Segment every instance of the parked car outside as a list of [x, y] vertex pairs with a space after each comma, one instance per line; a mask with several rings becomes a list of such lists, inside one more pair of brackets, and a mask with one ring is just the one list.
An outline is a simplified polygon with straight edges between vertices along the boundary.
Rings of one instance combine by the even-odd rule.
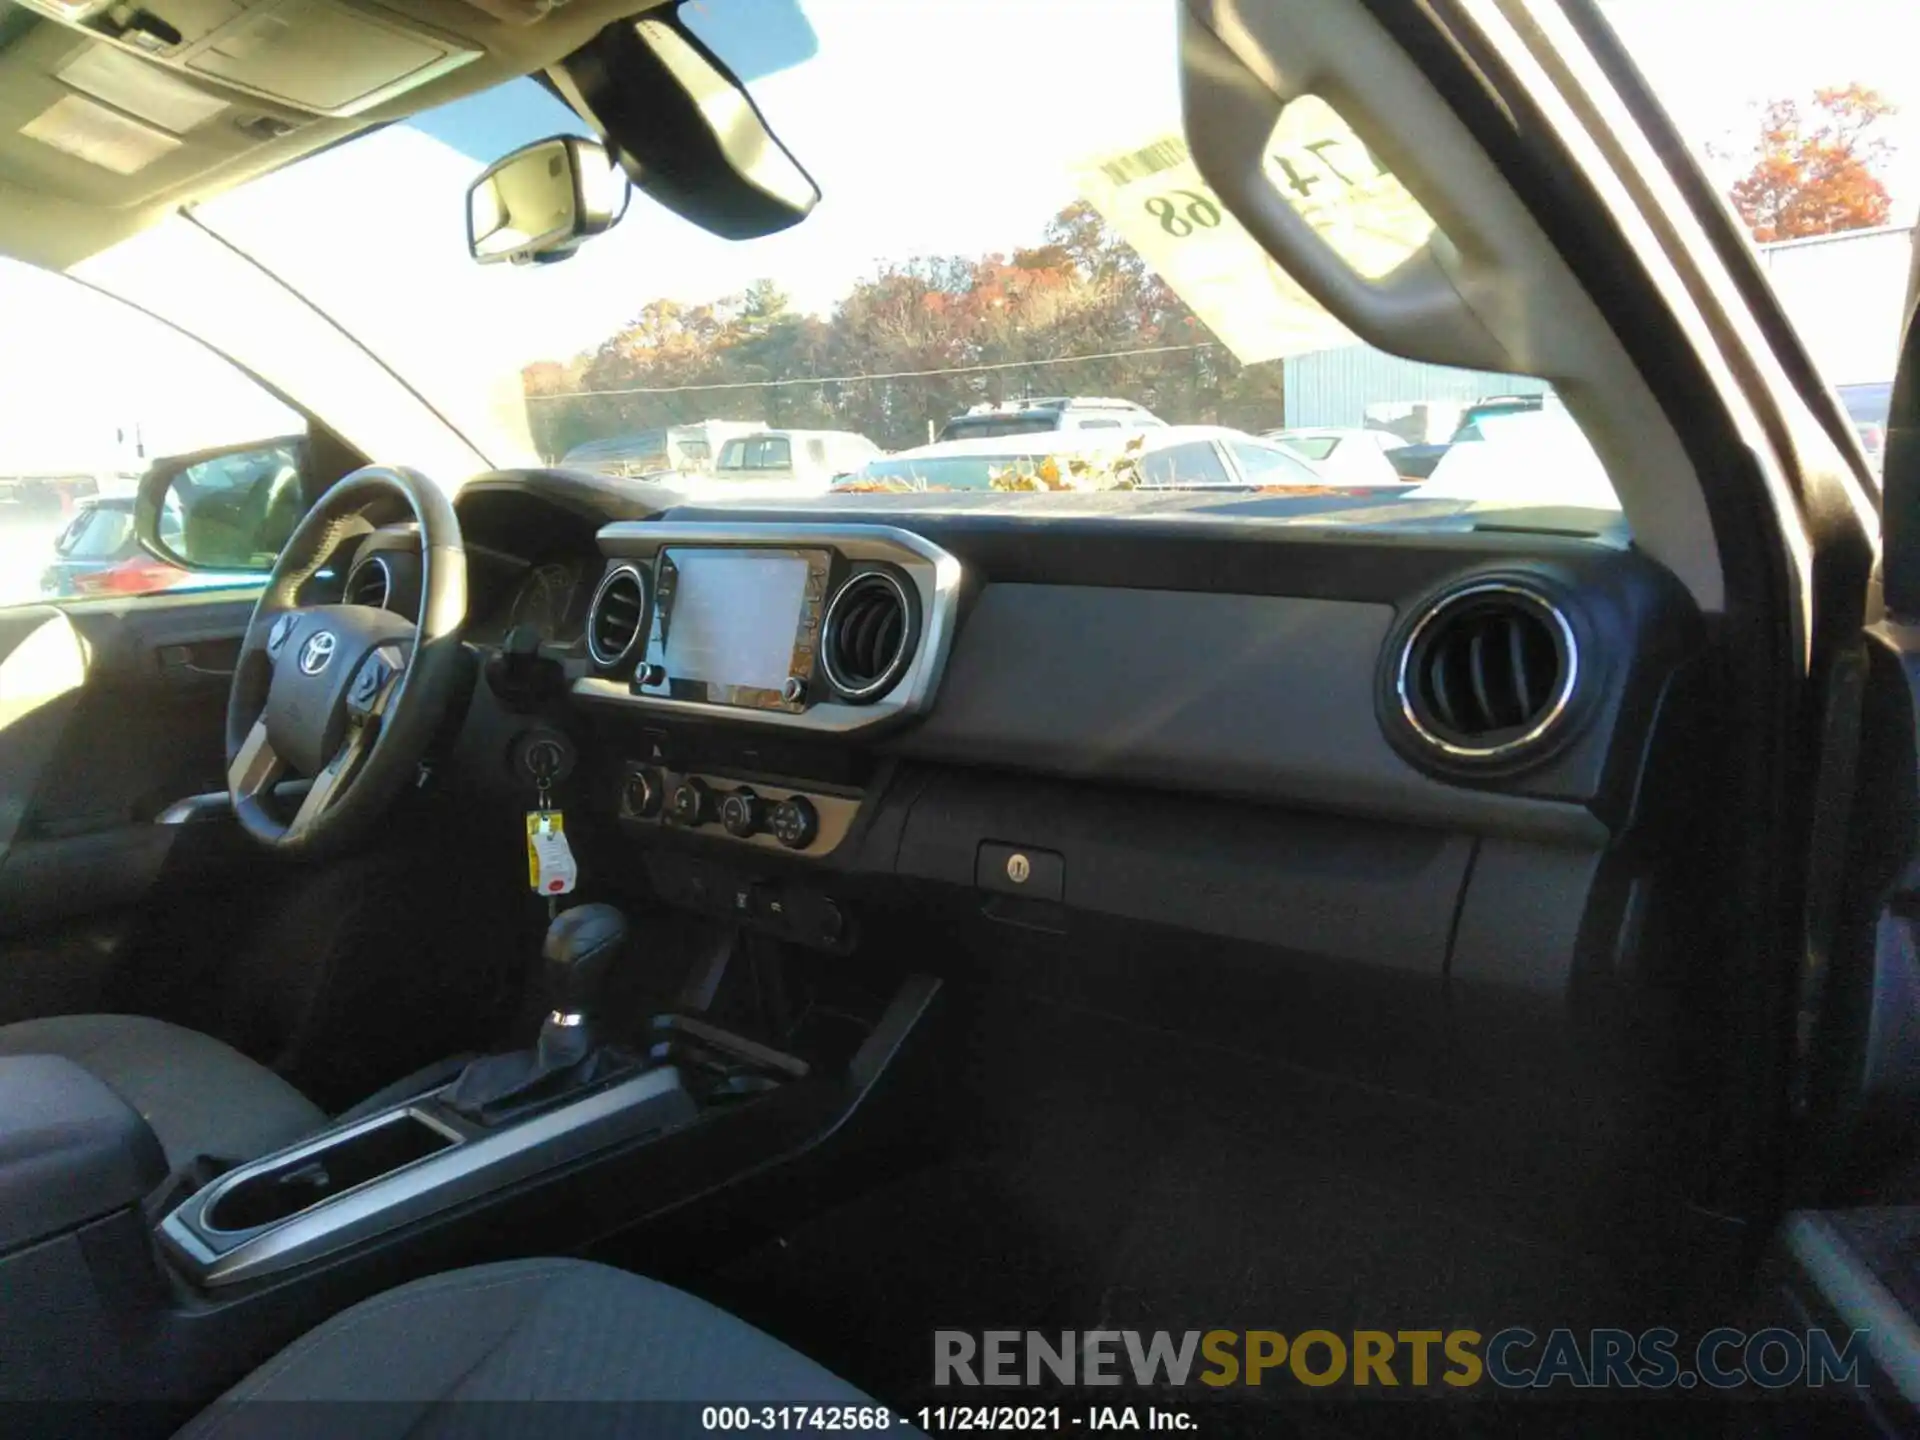
[[1404, 483], [1389, 453], [1404, 447], [1407, 442], [1391, 432], [1367, 428], [1307, 427], [1267, 432], [1262, 438], [1281, 445], [1310, 460], [1327, 478], [1367, 484]]
[[[139, 545], [135, 534], [133, 497], [112, 497], [81, 500], [73, 518], [54, 540], [54, 559], [42, 575], [41, 588], [44, 595], [59, 597], [142, 594], [165, 589], [185, 577], [187, 573], [146, 553]], [[177, 538], [177, 517], [173, 526]]]
[[1576, 422], [1561, 408], [1488, 415], [1477, 422], [1471, 442], [1453, 445], [1440, 460], [1429, 480], [1406, 490], [1409, 499], [1448, 499], [1619, 510], [1619, 501], [1600, 460]]
[[[836, 493], [940, 492], [1038, 488], [1079, 489], [1124, 488], [1176, 490], [1287, 491], [1330, 493], [1342, 491], [1308, 461], [1290, 449], [1228, 427], [1191, 424], [1123, 433], [1074, 431], [1023, 437], [988, 437], [939, 442], [876, 459], [833, 486]], [[1378, 488], [1408, 489], [1396, 478]], [[1074, 474], [1074, 461], [1086, 465], [1086, 474]], [[1115, 463], [1131, 456], [1130, 468]]]
[[1891, 406], [1892, 386], [1890, 382], [1841, 385], [1837, 387], [1837, 393], [1859, 436], [1871, 470], [1877, 480], [1881, 475], [1884, 465], [1888, 422]]
[[846, 431], [798, 430], [765, 430], [726, 441], [711, 474], [714, 488], [733, 498], [763, 486], [780, 494], [824, 493], [836, 478], [856, 470], [884, 452], [864, 435]]
[[95, 474], [70, 474], [0, 475], [0, 518], [25, 517], [54, 517], [73, 514], [77, 506], [101, 493], [101, 478]]
[[1536, 412], [1547, 406], [1547, 396], [1536, 394], [1491, 396], [1476, 401], [1463, 412], [1453, 434], [1447, 442], [1405, 445], [1393, 450], [1391, 458], [1397, 473], [1408, 480], [1421, 480], [1432, 476], [1441, 460], [1453, 446], [1481, 438], [1480, 423], [1485, 420], [1501, 416]]
[[[169, 590], [205, 590], [259, 584], [262, 576], [255, 572], [185, 571], [150, 554], [139, 545], [134, 525], [135, 496], [121, 495], [82, 499], [73, 517], [52, 541], [53, 559], [40, 577], [40, 593], [50, 599], [140, 595]], [[160, 512], [159, 531], [161, 543], [179, 548], [184, 538], [178, 504], [170, 504]]]
[[940, 442], [1076, 430], [1113, 430], [1163, 427], [1165, 422], [1134, 401], [1104, 397], [1041, 397], [997, 404], [981, 404], [949, 420], [937, 435]]
[[586, 442], [570, 449], [561, 459], [560, 466], [625, 478], [646, 478], [665, 474], [694, 475], [713, 473], [715, 450], [734, 436], [758, 432], [764, 425], [752, 422], [707, 421], [696, 424], [661, 427]]

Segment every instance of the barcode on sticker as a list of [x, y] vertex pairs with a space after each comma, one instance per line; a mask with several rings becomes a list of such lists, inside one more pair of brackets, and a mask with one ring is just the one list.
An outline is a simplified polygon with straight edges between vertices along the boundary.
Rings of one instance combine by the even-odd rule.
[[1116, 185], [1124, 185], [1147, 178], [1183, 164], [1190, 156], [1185, 140], [1171, 137], [1101, 165], [1102, 172]]

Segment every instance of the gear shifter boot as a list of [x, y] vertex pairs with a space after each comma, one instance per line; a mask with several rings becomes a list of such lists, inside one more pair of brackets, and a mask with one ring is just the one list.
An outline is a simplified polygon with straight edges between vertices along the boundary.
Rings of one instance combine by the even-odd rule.
[[634, 1065], [633, 1057], [599, 1043], [590, 1014], [600, 986], [627, 938], [627, 919], [613, 906], [593, 904], [570, 908], [553, 919], [543, 945], [543, 987], [550, 1010], [533, 1049], [485, 1057], [471, 1063], [440, 1099], [453, 1110], [482, 1124], [493, 1125], [596, 1084]]
[[634, 1066], [634, 1059], [616, 1047], [589, 1045], [585, 1026], [561, 1027], [549, 1022], [542, 1029], [539, 1045], [533, 1050], [484, 1057], [471, 1062], [440, 1100], [455, 1112], [484, 1125], [493, 1126], [597, 1084]]

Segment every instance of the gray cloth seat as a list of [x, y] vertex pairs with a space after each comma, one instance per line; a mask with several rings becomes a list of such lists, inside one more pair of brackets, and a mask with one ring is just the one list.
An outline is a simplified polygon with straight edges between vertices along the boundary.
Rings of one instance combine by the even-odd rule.
[[711, 1405], [872, 1407], [875, 1402], [788, 1346], [696, 1297], [623, 1271], [578, 1260], [542, 1259], [493, 1264], [431, 1276], [364, 1301], [315, 1329], [261, 1367], [181, 1431], [179, 1440], [239, 1440], [243, 1437], [349, 1437], [353, 1440], [396, 1440], [406, 1437], [598, 1435], [649, 1436], [709, 1433], [700, 1410]]
[[272, 1152], [326, 1126], [327, 1116], [285, 1080], [213, 1037], [149, 1017], [133, 1015], [68, 1015], [29, 1020], [0, 1026], [0, 1055], [52, 1054], [65, 1057], [100, 1078], [149, 1122], [172, 1168], [177, 1169], [201, 1154], [242, 1162]]

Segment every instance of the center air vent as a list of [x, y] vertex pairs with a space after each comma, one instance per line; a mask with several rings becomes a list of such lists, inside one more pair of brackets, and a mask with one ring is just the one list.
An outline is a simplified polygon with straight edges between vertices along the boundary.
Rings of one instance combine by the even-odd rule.
[[630, 655], [642, 635], [646, 611], [646, 587], [639, 571], [631, 566], [621, 566], [608, 573], [597, 588], [588, 613], [586, 631], [589, 654], [600, 668], [613, 668]]
[[1394, 676], [1394, 704], [1420, 741], [1441, 756], [1459, 762], [1512, 762], [1539, 755], [1565, 718], [1578, 678], [1578, 650], [1571, 624], [1558, 606], [1534, 590], [1507, 583], [1486, 583], [1459, 590], [1438, 600], [1419, 617], [1401, 646]]
[[876, 570], [857, 574], [840, 588], [829, 603], [824, 620], [821, 662], [826, 679], [842, 699], [862, 704], [880, 698], [899, 678], [910, 659], [914, 641], [912, 604], [905, 588], [891, 572]]
[[375, 608], [386, 608], [393, 592], [393, 572], [385, 559], [377, 555], [358, 562], [350, 572], [343, 593], [344, 603]]

